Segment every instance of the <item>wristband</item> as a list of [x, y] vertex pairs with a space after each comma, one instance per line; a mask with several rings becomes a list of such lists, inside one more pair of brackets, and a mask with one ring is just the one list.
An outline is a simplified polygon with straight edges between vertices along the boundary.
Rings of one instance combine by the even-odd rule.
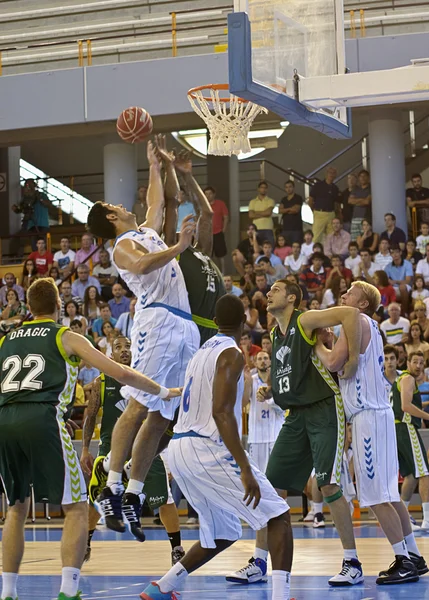
[[169, 393], [169, 389], [165, 387], [160, 385], [160, 390], [158, 394], [158, 396], [162, 399], [164, 399], [168, 397]]

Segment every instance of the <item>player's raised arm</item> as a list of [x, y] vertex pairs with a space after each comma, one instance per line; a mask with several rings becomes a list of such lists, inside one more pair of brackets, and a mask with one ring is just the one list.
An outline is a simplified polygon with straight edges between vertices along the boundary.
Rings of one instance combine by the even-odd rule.
[[241, 443], [238, 427], [234, 412], [237, 393], [237, 384], [243, 370], [244, 362], [242, 353], [236, 349], [232, 348], [224, 351], [218, 358], [213, 383], [213, 418], [223, 441], [241, 470], [241, 478], [246, 492], [245, 499], [248, 505], [254, 500], [254, 509], [260, 503], [260, 490], [257, 482], [253, 476], [248, 459]]
[[152, 229], [154, 229], [159, 235], [162, 229], [164, 206], [164, 190], [161, 177], [161, 165], [154, 145], [150, 140], [147, 145], [147, 156], [149, 164], [149, 184], [147, 194], [147, 204], [148, 208], [145, 221], [144, 226]]
[[115, 379], [121, 383], [144, 391], [152, 395], [167, 399], [181, 395], [181, 388], [173, 388], [169, 390], [158, 384], [151, 379], [139, 373], [130, 367], [115, 362], [93, 347], [91, 343], [84, 337], [69, 331], [65, 331], [62, 337], [62, 341], [65, 351], [68, 356], [77, 356], [97, 369]]
[[126, 239], [119, 241], [115, 248], [114, 255], [114, 259], [117, 266], [134, 274], [147, 274], [165, 266], [179, 254], [185, 250], [191, 243], [195, 230], [194, 215], [189, 215], [184, 218], [178, 243], [168, 249], [157, 252], [153, 252], [149, 253], [142, 245], [137, 243], [130, 239]]
[[94, 460], [89, 451], [90, 444], [95, 427], [97, 415], [101, 405], [101, 378], [99, 375], [92, 384], [90, 398], [86, 413], [87, 416], [83, 425], [83, 438], [81, 458], [80, 462], [83, 470], [86, 475], [91, 476]]

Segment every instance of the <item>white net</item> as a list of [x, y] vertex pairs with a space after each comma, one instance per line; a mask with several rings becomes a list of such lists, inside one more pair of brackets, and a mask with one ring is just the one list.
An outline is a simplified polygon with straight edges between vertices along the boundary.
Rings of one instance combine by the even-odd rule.
[[[205, 89], [188, 93], [188, 98], [195, 112], [206, 122], [210, 137], [208, 153], [213, 155], [222, 156], [240, 155], [252, 151], [248, 135], [252, 124], [257, 115], [261, 113], [268, 113], [267, 109], [250, 102], [246, 102], [231, 94], [229, 96], [229, 101], [225, 102], [220, 95], [219, 90], [211, 89]], [[210, 98], [206, 97], [209, 93]]]

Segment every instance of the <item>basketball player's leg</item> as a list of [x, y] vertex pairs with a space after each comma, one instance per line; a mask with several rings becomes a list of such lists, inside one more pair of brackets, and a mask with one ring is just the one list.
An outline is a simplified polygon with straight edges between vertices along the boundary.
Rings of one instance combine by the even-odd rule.
[[[13, 506], [9, 506], [5, 522], [2, 533], [2, 568], [3, 574], [17, 574], [21, 563], [24, 551], [24, 536], [25, 524], [28, 514], [30, 503], [30, 498], [28, 498], [22, 503], [17, 501]], [[2, 598], [11, 597], [16, 598], [16, 591], [13, 595], [6, 590], [3, 589]], [[3, 588], [5, 585], [4, 576], [3, 578]]]
[[123, 467], [127, 459], [130, 455], [135, 438], [142, 426], [143, 420], [147, 417], [148, 411], [147, 407], [137, 401], [132, 397], [130, 397], [128, 405], [116, 423], [112, 433], [111, 446], [110, 462], [108, 486], [115, 483], [112, 479], [113, 473], [120, 473], [119, 482], [122, 482], [122, 473]]

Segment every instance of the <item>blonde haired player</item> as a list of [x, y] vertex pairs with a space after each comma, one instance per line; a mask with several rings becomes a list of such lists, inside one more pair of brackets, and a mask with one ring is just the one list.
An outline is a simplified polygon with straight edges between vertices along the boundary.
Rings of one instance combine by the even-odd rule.
[[[243, 408], [249, 406], [248, 442], [249, 455], [256, 464], [261, 472], [265, 473], [270, 455], [284, 421], [285, 411], [276, 405], [272, 397], [265, 400], [256, 396], [260, 386], [270, 385], [270, 377], [271, 359], [267, 352], [261, 351], [256, 356], [255, 362], [257, 373], [251, 375], [249, 369], [245, 373], [245, 386], [243, 396]], [[267, 582], [267, 560], [268, 556], [267, 531], [265, 527], [256, 533], [255, 553], [246, 566], [226, 577], [229, 582], [244, 584], [263, 582]]]
[[[371, 318], [380, 303], [380, 292], [368, 282], [357, 281], [342, 297], [343, 305], [359, 309], [362, 329], [361, 344], [357, 372], [353, 377], [339, 380], [347, 420], [352, 423], [354, 462], [358, 497], [361, 507], [371, 507], [392, 547], [396, 559], [389, 569], [380, 573], [376, 584], [396, 584], [417, 581], [420, 574], [424, 574], [428, 569], [416, 546], [407, 509], [400, 499], [398, 488], [398, 473], [397, 448], [394, 418], [385, 385], [383, 341], [376, 321]], [[341, 371], [348, 358], [347, 339], [343, 329], [332, 351], [326, 349], [320, 334], [316, 347], [318, 356], [330, 371]]]

